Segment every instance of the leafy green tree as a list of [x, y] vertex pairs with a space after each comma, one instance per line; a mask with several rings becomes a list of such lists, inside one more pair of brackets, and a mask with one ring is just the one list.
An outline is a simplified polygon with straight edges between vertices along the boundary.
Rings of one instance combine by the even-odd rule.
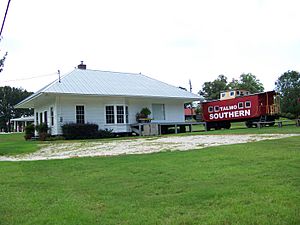
[[227, 77], [223, 75], [219, 75], [217, 79], [211, 82], [205, 82], [202, 87], [202, 90], [199, 91], [199, 94], [205, 98], [208, 99], [218, 99], [221, 91], [223, 91], [227, 89]]
[[300, 73], [296, 71], [291, 71], [289, 70], [281, 75], [278, 79], [275, 84], [276, 86], [275, 90], [280, 93], [281, 97], [281, 109], [282, 113], [287, 114], [292, 114], [292, 115], [288, 117], [299, 117], [300, 115]]
[[240, 85], [238, 80], [233, 78], [231, 82], [227, 84], [226, 90], [227, 89], [232, 90], [236, 89], [240, 89], [239, 86]]
[[14, 106], [21, 101], [27, 97], [32, 94], [32, 93], [22, 89], [6, 86], [4, 87], [0, 87], [0, 130], [2, 130], [9, 131], [9, 127], [7, 123], [9, 123], [10, 119], [15, 118], [17, 118], [23, 116], [28, 116], [33, 115], [33, 111], [28, 109], [15, 109]]
[[238, 89], [250, 91], [248, 92], [252, 93], [256, 93], [263, 92], [264, 90], [263, 84], [256, 78], [256, 76], [250, 73], [244, 74], [245, 73], [241, 74], [239, 80], [238, 85]]

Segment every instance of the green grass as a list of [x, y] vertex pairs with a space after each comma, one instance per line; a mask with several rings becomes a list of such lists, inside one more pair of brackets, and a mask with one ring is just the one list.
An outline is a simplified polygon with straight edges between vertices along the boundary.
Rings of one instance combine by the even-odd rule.
[[212, 147], [200, 150], [181, 152], [169, 152], [146, 155], [137, 155], [110, 157], [82, 158], [63, 160], [23, 162], [0, 162], [0, 224], [153, 224], [284, 224], [300, 224], [300, 137], [293, 137], [284, 139], [226, 146]]
[[39, 149], [38, 144], [40, 142], [29, 141], [25, 141], [23, 133], [16, 133], [14, 134], [0, 134], [0, 156], [3, 155], [14, 155], [26, 153], [34, 152]]

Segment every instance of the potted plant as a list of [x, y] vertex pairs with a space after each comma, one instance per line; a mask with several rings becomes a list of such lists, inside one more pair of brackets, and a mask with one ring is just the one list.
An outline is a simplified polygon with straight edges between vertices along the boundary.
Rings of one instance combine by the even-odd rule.
[[151, 113], [150, 109], [146, 107], [142, 108], [140, 112], [136, 114], [136, 118], [137, 122], [149, 122], [151, 121], [151, 117], [150, 119], [149, 116]]

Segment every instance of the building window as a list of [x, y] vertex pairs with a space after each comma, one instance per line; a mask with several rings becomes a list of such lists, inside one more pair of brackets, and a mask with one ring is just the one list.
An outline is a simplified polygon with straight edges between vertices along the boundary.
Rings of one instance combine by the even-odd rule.
[[209, 106], [208, 108], [208, 112], [211, 113], [213, 112], [213, 106]]
[[221, 93], [221, 98], [223, 98], [227, 95], [225, 93]]
[[116, 106], [117, 112], [117, 123], [124, 123], [124, 106]]
[[43, 113], [41, 111], [39, 121], [40, 124], [43, 123]]
[[165, 105], [163, 104], [152, 104], [153, 118], [155, 120], [165, 120]]
[[47, 124], [48, 122], [48, 120], [47, 111], [44, 111], [44, 123]]
[[230, 96], [234, 96], [234, 91], [231, 91], [230, 94]]
[[245, 104], [245, 108], [251, 108], [251, 102], [250, 101], [246, 101]]
[[85, 122], [84, 106], [82, 105], [77, 105], [76, 108], [76, 123], [79, 124], [84, 124]]
[[240, 91], [236, 91], [236, 95], [239, 96], [241, 94]]
[[239, 102], [238, 104], [238, 108], [241, 109], [244, 107], [243, 104], [243, 102]]
[[214, 111], [217, 112], [219, 111], [219, 106], [214, 106]]
[[39, 115], [37, 111], [36, 114], [36, 124], [39, 124]]
[[51, 126], [54, 126], [54, 111], [52, 106], [50, 109], [50, 114]]
[[130, 123], [129, 122], [129, 115], [128, 106], [125, 106], [125, 112], [126, 120], [126, 124]]
[[106, 106], [106, 123], [109, 124], [114, 124], [114, 107], [113, 105], [111, 106]]
[[109, 124], [128, 124], [129, 120], [128, 115], [128, 106], [122, 105], [107, 105], [109, 106], [105, 106], [105, 111], [106, 123]]

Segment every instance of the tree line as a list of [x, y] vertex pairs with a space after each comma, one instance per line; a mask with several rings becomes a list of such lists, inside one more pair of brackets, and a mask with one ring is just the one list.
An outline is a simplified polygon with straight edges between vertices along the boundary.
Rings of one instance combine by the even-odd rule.
[[29, 116], [33, 115], [33, 110], [31, 109], [16, 109], [15, 106], [17, 104], [32, 94], [32, 92], [27, 92], [27, 91], [20, 88], [18, 88], [7, 86], [3, 86], [5, 87], [0, 87], [0, 131], [9, 131], [10, 128], [9, 123], [10, 119], [17, 118], [24, 116]]

